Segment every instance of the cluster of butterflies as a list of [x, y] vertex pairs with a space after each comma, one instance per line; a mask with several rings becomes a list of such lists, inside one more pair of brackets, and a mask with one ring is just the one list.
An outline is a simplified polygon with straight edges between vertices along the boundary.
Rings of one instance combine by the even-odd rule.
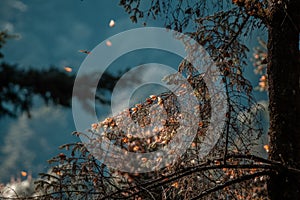
[[[64, 70], [69, 73], [72, 72], [73, 68], [72, 70], [72, 67], [68, 66], [66, 66], [65, 65]], [[82, 50], [84, 49], [78, 51], [78, 52], [86, 54], [89, 54], [87, 55], [91, 54], [91, 51], [87, 50]], [[109, 28], [110, 26], [111, 28], [115, 26], [115, 22], [114, 20], [110, 20], [109, 24]], [[108, 39], [105, 43], [107, 47], [108, 45], [108, 47], [112, 46], [111, 40], [110, 42]]]

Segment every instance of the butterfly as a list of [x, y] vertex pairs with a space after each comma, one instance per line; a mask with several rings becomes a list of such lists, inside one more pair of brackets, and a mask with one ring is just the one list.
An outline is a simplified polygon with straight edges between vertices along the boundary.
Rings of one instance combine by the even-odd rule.
[[91, 54], [91, 52], [87, 50], [79, 50], [79, 52], [87, 54]]
[[72, 72], [72, 68], [67, 66], [65, 66], [64, 69], [66, 72]]
[[115, 21], [114, 20], [110, 20], [109, 25], [110, 27], [114, 27], [115, 25]]

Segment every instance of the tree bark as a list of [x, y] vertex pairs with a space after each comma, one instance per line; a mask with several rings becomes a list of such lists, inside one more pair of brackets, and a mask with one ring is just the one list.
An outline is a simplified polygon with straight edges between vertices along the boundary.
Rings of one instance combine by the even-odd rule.
[[[269, 159], [281, 162], [288, 167], [300, 169], [300, 77], [299, 44], [299, 27], [300, 0], [291, 0], [284, 10], [284, 6], [272, 5], [270, 15], [270, 20], [268, 26], [268, 71], [269, 91], [270, 131], [269, 129], [270, 145]], [[268, 182], [268, 190], [270, 198], [278, 200], [293, 199], [300, 199], [300, 176], [292, 173], [287, 170], [283, 170], [276, 175], [271, 176]]]

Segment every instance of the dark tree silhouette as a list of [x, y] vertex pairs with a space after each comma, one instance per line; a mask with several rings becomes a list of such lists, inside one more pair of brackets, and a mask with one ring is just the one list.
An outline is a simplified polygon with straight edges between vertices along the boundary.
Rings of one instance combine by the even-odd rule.
[[[15, 117], [25, 111], [30, 118], [30, 110], [33, 105], [33, 96], [39, 96], [47, 104], [51, 103], [55, 105], [59, 105], [70, 108], [71, 104], [72, 93], [75, 75], [66, 72], [54, 66], [47, 69], [41, 69], [35, 68], [23, 69], [19, 68], [17, 64], [9, 64], [4, 61], [0, 62], [0, 117], [7, 116]], [[113, 75], [108, 72], [104, 72], [101, 78], [101, 85], [97, 92], [96, 100], [101, 103], [106, 104], [110, 101], [108, 97], [100, 94], [106, 91], [112, 91], [113, 88], [120, 75]], [[7, 40], [8, 39], [17, 37], [9, 34], [5, 31], [0, 31], [0, 50]], [[94, 78], [93, 75], [87, 75], [87, 77], [83, 77], [82, 81], [86, 83]], [[78, 96], [75, 98], [85, 98], [84, 94], [91, 91], [82, 92], [83, 96]], [[0, 52], [0, 58], [3, 59], [4, 55]], [[91, 109], [87, 106], [85, 106], [86, 109]]]
[[0, 70], [0, 83], [1, 87], [0, 92], [0, 99], [1, 103], [0, 110], [0, 115], [2, 116], [7, 115], [15, 117], [21, 112], [26, 111], [30, 118], [30, 109], [33, 104], [33, 96], [38, 95], [47, 103], [52, 102], [66, 107], [70, 107], [70, 101], [72, 94], [72, 90], [74, 79], [74, 75], [70, 75], [54, 67], [46, 70], [39, 70], [35, 69], [23, 70], [19, 68], [15, 65], [10, 65], [6, 63], [1, 63]]

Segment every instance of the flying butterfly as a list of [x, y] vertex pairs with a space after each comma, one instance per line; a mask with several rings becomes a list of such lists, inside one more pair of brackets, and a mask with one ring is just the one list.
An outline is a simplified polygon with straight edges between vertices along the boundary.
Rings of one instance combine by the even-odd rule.
[[79, 52], [87, 54], [91, 54], [91, 52], [87, 50], [79, 50]]

